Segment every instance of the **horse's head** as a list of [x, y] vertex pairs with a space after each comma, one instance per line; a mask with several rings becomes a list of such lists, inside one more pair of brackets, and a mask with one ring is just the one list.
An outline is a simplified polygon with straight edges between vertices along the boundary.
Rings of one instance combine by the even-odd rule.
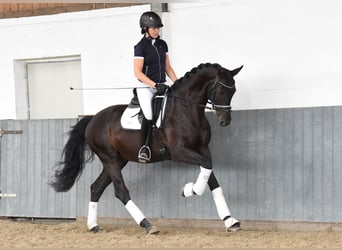
[[230, 124], [231, 120], [231, 101], [234, 94], [236, 90], [234, 76], [239, 73], [243, 66], [235, 69], [231, 71], [221, 67], [218, 72], [217, 76], [210, 88], [208, 93], [208, 97], [209, 103], [211, 103], [213, 108], [216, 112], [219, 122], [220, 126], [226, 126]]

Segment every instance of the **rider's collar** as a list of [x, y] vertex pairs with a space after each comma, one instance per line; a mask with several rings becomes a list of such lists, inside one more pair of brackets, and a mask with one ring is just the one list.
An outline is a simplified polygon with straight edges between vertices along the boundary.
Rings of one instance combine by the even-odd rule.
[[[144, 39], [149, 42], [152, 43], [152, 40], [155, 38], [151, 38], [149, 35], [148, 37], [144, 36]], [[154, 40], [157, 41], [160, 39], [160, 36], [159, 36]]]

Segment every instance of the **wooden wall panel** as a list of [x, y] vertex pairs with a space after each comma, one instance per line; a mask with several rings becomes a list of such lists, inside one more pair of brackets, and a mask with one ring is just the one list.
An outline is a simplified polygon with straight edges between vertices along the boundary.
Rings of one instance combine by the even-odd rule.
[[0, 121], [0, 127], [5, 130], [22, 130], [23, 134], [14, 135], [10, 134], [3, 135], [0, 140], [0, 190], [4, 193], [11, 193], [16, 194], [17, 198], [4, 198], [0, 199], [0, 216], [19, 217], [54, 218], [76, 218], [76, 187], [74, 187], [67, 193], [57, 193], [48, 184], [52, 176], [55, 163], [59, 161], [62, 148], [68, 136], [66, 132], [76, 120], [33, 120], [29, 121], [23, 120], [19, 121], [9, 120], [5, 121]]
[[[211, 113], [207, 114], [212, 127], [212, 137], [210, 145], [214, 170], [223, 190], [233, 216], [243, 220], [299, 221], [322, 222], [342, 222], [342, 199], [340, 193], [342, 186], [342, 107], [318, 107], [312, 108], [232, 111], [232, 124], [228, 127], [223, 128], [218, 125], [216, 117]], [[80, 179], [70, 193], [56, 194], [47, 184], [53, 172], [53, 166], [59, 159], [61, 152], [68, 137], [68, 132], [77, 120], [32, 120], [30, 121], [0, 121], [0, 127], [4, 129], [23, 129], [24, 135], [4, 135], [0, 140], [0, 191], [17, 193], [18, 197], [14, 199], [0, 199], [0, 216], [48, 217], [65, 218], [87, 216], [88, 204], [90, 196], [90, 186], [102, 170], [102, 166], [98, 160], [88, 163]], [[199, 172], [199, 167], [181, 163], [167, 161], [150, 165], [129, 163], [122, 172], [133, 200], [149, 218], [219, 219], [209, 189], [201, 196], [186, 198], [181, 197], [180, 192], [185, 183], [195, 181]], [[99, 202], [99, 215], [103, 217], [130, 217], [126, 210], [119, 200], [114, 197], [113, 185], [110, 185]]]
[[[342, 222], [342, 199], [338, 192], [342, 187], [341, 153], [342, 143], [342, 107], [320, 107], [316, 108], [281, 109], [238, 111], [232, 113], [233, 119], [232, 124], [225, 129], [217, 125], [216, 117], [212, 114], [208, 114], [212, 127], [211, 149], [214, 170], [223, 189], [230, 208], [234, 216], [241, 219], [248, 220], [296, 221], [325, 222]], [[203, 196], [186, 199], [180, 196], [180, 190], [185, 183], [196, 180], [199, 171], [198, 167], [185, 164], [166, 161], [160, 164], [155, 164], [148, 166], [132, 163], [127, 165], [123, 173], [132, 198], [148, 217], [157, 218], [201, 218], [218, 219], [209, 189], [207, 189]], [[89, 163], [78, 187], [87, 191], [79, 197], [77, 216], [85, 216], [90, 195], [89, 187], [96, 177], [101, 168], [100, 162], [95, 161], [95, 168]], [[100, 202], [99, 209], [100, 216], [109, 217], [130, 217], [120, 201], [114, 197], [113, 187], [109, 187]]]
[[140, 5], [136, 3], [0, 3], [0, 18], [12, 18], [30, 16], [46, 15], [53, 14], [78, 11], [91, 10], [106, 8], [123, 7], [125, 6]]

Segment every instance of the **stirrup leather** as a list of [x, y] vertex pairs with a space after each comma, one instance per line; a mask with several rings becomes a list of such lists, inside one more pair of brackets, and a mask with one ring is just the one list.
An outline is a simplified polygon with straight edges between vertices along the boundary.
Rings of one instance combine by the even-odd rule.
[[[138, 155], [139, 162], [144, 162], [142, 163], [150, 161], [151, 157], [151, 151], [149, 147], [150, 146], [144, 145], [140, 148]], [[146, 150], [147, 152], [147, 153], [142, 151]]]

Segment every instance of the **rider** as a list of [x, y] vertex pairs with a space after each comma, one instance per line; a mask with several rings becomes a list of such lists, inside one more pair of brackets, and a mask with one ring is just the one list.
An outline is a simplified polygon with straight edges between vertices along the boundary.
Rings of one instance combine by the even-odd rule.
[[138, 80], [148, 86], [137, 88], [138, 99], [145, 118], [143, 120], [141, 130], [142, 130], [141, 147], [138, 154], [138, 158], [140, 162], [148, 162], [151, 158], [151, 152], [149, 146], [149, 139], [152, 129], [152, 97], [156, 94], [163, 94], [169, 86], [166, 83], [166, 73], [172, 81], [176, 81], [177, 77], [170, 63], [167, 43], [159, 37], [159, 33], [160, 29], [163, 25], [160, 16], [154, 12], [149, 11], [142, 14], [140, 18], [141, 33], [145, 35], [134, 48], [134, 73]]

